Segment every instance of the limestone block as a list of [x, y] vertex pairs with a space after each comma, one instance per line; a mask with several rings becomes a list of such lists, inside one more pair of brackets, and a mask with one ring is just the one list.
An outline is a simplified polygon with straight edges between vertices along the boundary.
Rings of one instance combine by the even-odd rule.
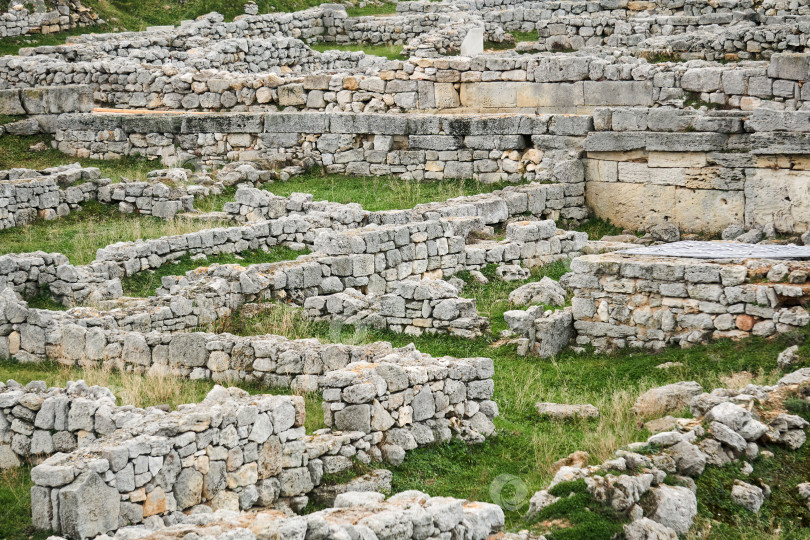
[[464, 57], [474, 57], [483, 54], [484, 28], [477, 26], [469, 29], [460, 46], [460, 55]]
[[748, 169], [745, 185], [745, 223], [747, 228], [756, 225], [763, 225], [773, 224], [778, 232], [793, 233], [807, 232], [810, 223], [810, 194], [807, 190], [808, 181], [810, 181], [810, 172], [781, 169]]
[[646, 228], [650, 225], [666, 221], [671, 221], [675, 218], [676, 190], [675, 186], [661, 186], [645, 184], [639, 184], [596, 182], [586, 182], [586, 203], [593, 211], [596, 216], [605, 219], [610, 219], [615, 225], [632, 229], [641, 229]]
[[768, 76], [772, 78], [802, 81], [810, 80], [810, 55], [806, 54], [788, 53], [778, 53], [772, 55], [767, 72]]
[[434, 103], [436, 108], [442, 109], [443, 108], [457, 108], [460, 104], [459, 94], [452, 83], [436, 83], [432, 86], [434, 87], [435, 97]]
[[653, 105], [652, 92], [653, 88], [652, 81], [584, 81], [583, 88], [584, 104], [591, 106], [649, 106]]
[[648, 167], [704, 167], [707, 163], [707, 154], [702, 152], [650, 152], [648, 156]]
[[512, 108], [517, 106], [517, 86], [522, 83], [506, 82], [482, 82], [480, 83], [462, 83], [460, 91], [460, 102], [463, 107], [476, 108]]
[[59, 520], [62, 533], [71, 538], [90, 538], [107, 533], [118, 528], [119, 514], [121, 503], [118, 491], [105, 483], [96, 472], [87, 472], [60, 491], [58, 496]]
[[556, 111], [567, 112], [585, 103], [583, 82], [573, 83], [517, 83], [516, 106], [524, 108], [552, 108]]

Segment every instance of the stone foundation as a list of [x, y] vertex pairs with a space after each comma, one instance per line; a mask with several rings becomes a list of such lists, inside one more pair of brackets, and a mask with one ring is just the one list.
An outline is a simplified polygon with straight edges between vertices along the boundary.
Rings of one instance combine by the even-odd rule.
[[629, 256], [616, 253], [599, 255], [586, 255], [573, 260], [570, 273], [563, 277], [562, 283], [573, 292], [572, 304], [576, 342], [581, 345], [592, 345], [599, 349], [631, 347], [659, 349], [669, 344], [690, 345], [713, 339], [729, 338], [738, 339], [753, 335], [765, 337], [807, 326], [810, 316], [804, 306], [808, 292], [807, 275], [810, 265], [806, 262], [753, 259], [723, 260], [705, 260], [671, 257]]

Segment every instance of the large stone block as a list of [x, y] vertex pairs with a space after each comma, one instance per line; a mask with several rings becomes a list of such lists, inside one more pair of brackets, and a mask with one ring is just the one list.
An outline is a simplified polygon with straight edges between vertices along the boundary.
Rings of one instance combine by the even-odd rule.
[[677, 188], [676, 195], [675, 222], [683, 232], [693, 232], [717, 233], [734, 223], [742, 222], [744, 216], [745, 200], [743, 192], [700, 189]]
[[788, 53], [779, 53], [772, 55], [767, 73], [769, 77], [780, 79], [785, 79], [803, 81], [810, 80], [810, 55], [806, 54]]
[[0, 114], [7, 115], [24, 115], [26, 112], [22, 105], [19, 90], [14, 89], [10, 90], [0, 90]]
[[540, 108], [552, 112], [574, 112], [577, 107], [585, 104], [583, 82], [573, 83], [519, 83], [517, 87], [516, 106], [523, 108]]
[[746, 226], [773, 224], [780, 233], [804, 232], [810, 229], [810, 193], [807, 188], [810, 178], [810, 171], [797, 171], [786, 169], [748, 169], [745, 185], [745, 220]]
[[94, 105], [92, 89], [88, 86], [82, 85], [67, 85], [56, 87], [39, 87], [20, 90], [20, 96], [23, 107], [28, 114], [38, 114], [82, 113], [92, 111]]
[[672, 186], [660, 186], [641, 183], [637, 184], [596, 182], [586, 182], [586, 202], [597, 217], [608, 219], [615, 225], [632, 229], [642, 229], [657, 223], [673, 220], [675, 216], [676, 194], [676, 188]]
[[71, 484], [63, 488], [59, 493], [59, 521], [62, 534], [73, 539], [81, 539], [90, 538], [118, 529], [120, 507], [121, 503], [118, 491], [105, 483], [96, 472], [87, 472], [82, 475]]
[[517, 88], [520, 83], [508, 82], [481, 82], [479, 83], [462, 83], [460, 93], [460, 102], [463, 107], [474, 108], [513, 108], [517, 106]]
[[583, 88], [584, 104], [588, 106], [651, 106], [653, 102], [652, 95], [653, 85], [651, 81], [584, 81]]

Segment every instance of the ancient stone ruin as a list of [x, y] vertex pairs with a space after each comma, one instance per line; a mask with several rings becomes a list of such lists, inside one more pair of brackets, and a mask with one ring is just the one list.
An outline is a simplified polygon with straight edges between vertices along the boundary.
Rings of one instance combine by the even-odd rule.
[[[394, 14], [353, 17], [344, 4], [325, 4], [297, 12], [259, 14], [255, 3], [230, 22], [217, 13], [146, 31], [78, 34], [62, 45], [34, 46], [0, 58], [0, 114], [13, 117], [0, 128], [1, 138], [43, 135], [65, 163], [51, 168], [15, 167], [0, 171], [0, 230], [19, 230], [75, 215], [91, 203], [116, 213], [204, 223], [193, 232], [101, 246], [89, 264], [74, 264], [62, 253], [0, 251], [0, 359], [218, 382], [204, 400], [172, 410], [119, 405], [112, 390], [77, 381], [53, 388], [42, 382], [0, 382], [0, 469], [30, 465], [32, 525], [70, 540], [90, 538], [542, 538], [532, 533], [503, 532], [507, 522], [502, 506], [411, 491], [391, 493], [392, 472], [414, 452], [450, 441], [486, 445], [499, 434], [498, 364], [488, 357], [441, 356], [384, 341], [354, 344], [268, 335], [233, 335], [216, 327], [234, 317], [284, 304], [309, 321], [371, 329], [395, 337], [456, 339], [512, 348], [528, 365], [572, 351], [660, 350], [723, 341], [801, 333], [810, 321], [810, 138], [810, 5], [807, 1], [599, 0], [595, 1], [441, 0], [397, 2]], [[588, 495], [616, 512], [626, 539], [672, 538], [689, 533], [698, 511], [694, 484], [707, 467], [754, 461], [772, 444], [794, 451], [804, 446], [808, 421], [784, 408], [786, 395], [802, 395], [810, 381], [806, 367], [769, 384], [705, 392], [695, 381], [653, 389], [636, 406], [663, 405], [662, 413], [690, 412], [596, 466], [572, 454], [547, 488], [531, 496], [529, 521], [565, 497], [553, 486], [581, 480]], [[311, 193], [273, 194], [272, 184], [314, 172], [420, 182], [501, 184], [497, 189], [389, 210], [368, 210], [358, 203], [317, 200]], [[12, 5], [0, 17], [0, 37], [51, 33], [104, 22], [76, 0]], [[150, 297], [125, 297], [122, 281], [187, 259], [200, 262], [194, 269], [165, 276]], [[141, 159], [155, 164], [143, 180], [112, 180], [98, 168], [74, 161]], [[253, 264], [205, 264], [206, 258], [280, 247], [299, 252], [294, 260]], [[494, 284], [509, 288], [504, 331], [494, 336], [495, 308], [479, 304], [469, 288]], [[543, 422], [600, 418], [594, 405], [538, 402]], [[753, 481], [736, 484], [730, 496], [756, 514], [771, 490]], [[324, 429], [306, 433], [306, 393], [321, 395]], [[398, 60], [339, 49], [345, 45], [403, 47]], [[594, 239], [580, 229], [599, 219], [624, 233]], [[352, 475], [358, 462], [376, 469], [335, 485], [331, 475]], [[559, 281], [535, 276], [553, 263], [566, 266]], [[214, 213], [198, 210], [213, 195], [229, 199]], [[799, 362], [795, 349], [779, 359], [781, 369]], [[35, 308], [39, 296], [66, 309]], [[269, 393], [250, 395], [237, 385], [257, 385]], [[325, 509], [302, 512], [313, 501]]]

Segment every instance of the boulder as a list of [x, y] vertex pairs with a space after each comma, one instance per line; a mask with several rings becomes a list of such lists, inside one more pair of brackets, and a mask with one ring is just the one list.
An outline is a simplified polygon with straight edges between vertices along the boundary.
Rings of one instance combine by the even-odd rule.
[[643, 415], [655, 413], [677, 411], [686, 407], [694, 396], [700, 395], [703, 391], [702, 387], [696, 381], [682, 381], [679, 382], [651, 389], [644, 393], [637, 399], [633, 408], [635, 413]]
[[546, 276], [539, 281], [528, 283], [512, 291], [509, 296], [509, 300], [512, 304], [519, 305], [530, 305], [539, 304], [557, 306], [561, 306], [565, 304], [566, 296], [566, 292], [557, 282]]
[[758, 513], [764, 501], [765, 496], [763, 490], [759, 487], [747, 483], [736, 479], [731, 491], [731, 497], [734, 502], [742, 506], [751, 512]]
[[107, 485], [96, 472], [86, 472], [69, 485], [59, 490], [59, 520], [62, 534], [70, 538], [77, 539], [92, 538], [117, 529], [119, 525], [119, 517], [121, 502], [118, 490]]
[[689, 488], [674, 486], [662, 485], [650, 491], [651, 497], [645, 501], [645, 508], [647, 516], [654, 521], [672, 529], [678, 534], [686, 534], [689, 530], [697, 513], [697, 500], [695, 495]]
[[789, 347], [783, 351], [778, 355], [777, 361], [779, 369], [785, 370], [789, 368], [793, 365], [799, 362], [798, 351], [798, 345], [794, 345]]

